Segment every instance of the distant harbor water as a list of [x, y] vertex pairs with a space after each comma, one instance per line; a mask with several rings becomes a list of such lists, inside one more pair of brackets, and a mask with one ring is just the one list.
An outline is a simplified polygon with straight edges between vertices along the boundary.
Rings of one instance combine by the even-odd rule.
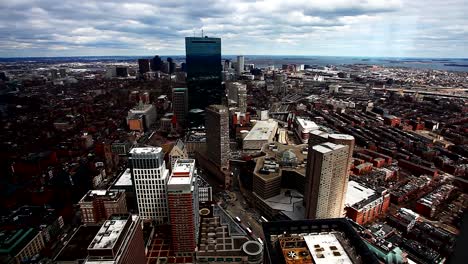
[[[406, 67], [410, 68], [468, 72], [468, 58], [422, 58], [368, 57], [323, 56], [303, 56], [281, 55], [244, 55], [245, 59], [245, 63], [252, 63], [259, 67], [264, 67], [272, 65], [279, 68], [283, 64], [304, 64], [321, 66], [332, 65], [338, 66], [339, 65], [362, 64], [369, 65], [377, 65], [389, 67]], [[151, 56], [85, 56], [81, 57], [35, 57], [13, 58], [0, 58], [0, 63], [11, 62], [24, 62], [54, 64], [57, 63], [84, 62], [102, 61], [103, 62], [135, 62], [139, 58], [151, 58]], [[185, 60], [185, 56], [176, 55], [172, 56], [161, 56], [162, 60], [168, 57], [172, 57], [176, 61], [181, 62]], [[236, 60], [236, 56], [232, 55], [225, 55], [222, 59], [227, 59]]]

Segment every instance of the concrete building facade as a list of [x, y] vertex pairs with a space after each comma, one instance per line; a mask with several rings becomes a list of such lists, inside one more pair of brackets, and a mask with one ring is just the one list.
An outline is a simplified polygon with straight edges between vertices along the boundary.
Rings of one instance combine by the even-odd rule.
[[229, 112], [226, 106], [220, 105], [212, 105], [206, 108], [206, 124], [205, 126], [207, 130], [206, 133], [207, 152], [208, 158], [223, 170], [228, 170], [229, 166], [230, 149], [229, 144]]
[[343, 216], [344, 210], [345, 195], [344, 190], [346, 189], [348, 174], [348, 154], [349, 150], [347, 146], [327, 142], [319, 145], [311, 146], [309, 144], [308, 159], [306, 169], [306, 188], [305, 193], [306, 219], [338, 218]]
[[140, 147], [138, 148], [134, 148], [130, 151], [131, 159], [131, 171], [137, 199], [138, 209], [140, 217], [144, 220], [153, 220], [159, 223], [166, 223], [168, 220], [167, 193], [167, 182], [169, 177], [169, 171], [166, 167], [164, 159], [164, 154], [161, 147]]

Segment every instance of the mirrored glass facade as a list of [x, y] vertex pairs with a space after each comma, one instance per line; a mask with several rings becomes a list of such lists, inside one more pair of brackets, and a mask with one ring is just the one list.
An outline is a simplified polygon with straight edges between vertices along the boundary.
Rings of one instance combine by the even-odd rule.
[[195, 37], [186, 37], [186, 58], [187, 80], [187, 84], [189, 92], [189, 109], [199, 108], [204, 110], [208, 106], [214, 104], [221, 104], [222, 99], [225, 94], [222, 84], [221, 73], [222, 69], [221, 60], [221, 38]]

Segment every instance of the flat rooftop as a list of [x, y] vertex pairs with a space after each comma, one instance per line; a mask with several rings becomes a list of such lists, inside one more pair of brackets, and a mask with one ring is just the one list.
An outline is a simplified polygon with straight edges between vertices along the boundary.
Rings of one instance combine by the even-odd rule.
[[[256, 198], [261, 200], [271, 208], [280, 211], [290, 219], [293, 220], [299, 220], [304, 219], [305, 215], [305, 208], [303, 204], [303, 195], [296, 190], [292, 189], [282, 189], [280, 194], [267, 199], [263, 199], [259, 196], [255, 194], [258, 197]], [[286, 192], [290, 190], [291, 196], [287, 196]]]
[[[273, 142], [264, 144], [261, 150], [266, 155], [256, 159], [256, 166], [254, 170], [254, 174], [259, 177], [266, 181], [274, 179], [282, 175], [283, 171], [293, 171], [305, 176], [306, 168], [305, 170], [305, 165], [307, 158], [308, 144], [292, 145], [284, 145], [277, 142]], [[264, 167], [266, 163], [272, 163], [273, 161], [279, 165], [277, 172], [270, 172], [266, 174], [259, 172]], [[285, 161], [289, 157], [290, 159], [293, 155], [295, 158], [295, 166], [286, 166]]]
[[114, 190], [110, 190], [112, 191], [106, 190], [90, 190], [81, 200], [80, 202], [88, 202], [92, 201], [95, 197], [100, 197], [101, 199], [114, 200], [118, 198], [122, 193], [124, 191]]
[[320, 264], [329, 263], [342, 263], [346, 264], [357, 263], [375, 264], [380, 263], [375, 255], [370, 250], [349, 221], [344, 218], [335, 218], [333, 219], [299, 220], [297, 221], [272, 221], [263, 223], [262, 225], [265, 237], [265, 247], [266, 251], [265, 258], [272, 263], [316, 263]]
[[17, 230], [0, 230], [0, 254], [9, 254], [16, 255], [20, 249], [21, 249], [28, 243], [37, 235], [38, 231], [32, 228], [22, 228]]
[[348, 256], [346, 252], [334, 233], [320, 233], [318, 234], [304, 236], [304, 239], [315, 263], [318, 264], [354, 264]]
[[329, 142], [327, 142], [325, 143], [311, 147], [316, 151], [325, 154], [330, 152], [346, 147], [343, 145], [336, 144]]
[[193, 159], [178, 159], [174, 165], [172, 173], [170, 178], [168, 182], [168, 185], [187, 185], [191, 184], [192, 180], [193, 173], [195, 168], [195, 160]]
[[145, 112], [151, 109], [154, 106], [151, 104], [141, 104], [143, 105], [138, 105], [134, 108], [130, 110], [130, 112], [135, 113]]
[[324, 138], [327, 139], [329, 135], [330, 134], [326, 132], [319, 129], [315, 130], [313, 130], [308, 133], [315, 135], [313, 136], [319, 136]]
[[75, 261], [81, 259], [85, 259], [88, 255], [87, 247], [91, 242], [101, 227], [100, 225], [84, 225], [80, 226], [61, 250], [54, 260], [55, 261]]
[[98, 232], [89, 246], [88, 249], [110, 249], [114, 248], [115, 244], [119, 239], [121, 235], [126, 235], [123, 232], [124, 228], [130, 220], [129, 218], [121, 218], [113, 217], [113, 219], [105, 221], [101, 228], [100, 228]]
[[350, 135], [346, 134], [330, 134], [329, 137], [330, 138], [344, 140], [354, 140], [354, 137]]
[[349, 206], [352, 206], [367, 199], [376, 194], [376, 191], [370, 188], [368, 188], [354, 181], [349, 181], [348, 184], [348, 188], [346, 193], [346, 197], [345, 204]]
[[307, 132], [311, 130], [315, 130], [319, 129], [319, 126], [314, 122], [313, 121], [297, 117], [296, 119], [300, 126]]
[[158, 154], [163, 151], [161, 147], [138, 147], [136, 148], [132, 148], [130, 152], [132, 154]]
[[127, 168], [120, 176], [114, 185], [115, 186], [132, 186], [131, 175], [131, 169], [129, 168]]
[[267, 140], [270, 138], [271, 134], [275, 132], [276, 128], [278, 127], [278, 123], [277, 122], [272, 120], [267, 120], [269, 121], [257, 121], [253, 128], [249, 131], [248, 135], [244, 138], [244, 141], [255, 140]]

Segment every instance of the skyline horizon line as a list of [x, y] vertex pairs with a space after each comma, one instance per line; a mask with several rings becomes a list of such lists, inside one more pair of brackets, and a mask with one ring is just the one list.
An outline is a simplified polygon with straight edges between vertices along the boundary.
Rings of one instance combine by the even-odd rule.
[[[303, 54], [299, 55], [295, 54], [225, 54], [220, 56], [282, 56], [305, 57], [341, 57], [364, 58], [396, 58], [419, 59], [455, 59], [468, 60], [468, 57], [433, 57], [419, 56], [415, 57], [409, 56], [375, 56], [371, 55], [367, 56], [357, 55], [309, 55]], [[185, 57], [185, 54], [156, 54], [154, 55], [79, 55], [57, 56], [22, 56], [4, 57], [0, 57], [0, 59], [12, 59], [35, 58], [68, 58], [91, 57], [143, 57], [141, 58], [158, 56], [162, 57], [179, 56]]]

